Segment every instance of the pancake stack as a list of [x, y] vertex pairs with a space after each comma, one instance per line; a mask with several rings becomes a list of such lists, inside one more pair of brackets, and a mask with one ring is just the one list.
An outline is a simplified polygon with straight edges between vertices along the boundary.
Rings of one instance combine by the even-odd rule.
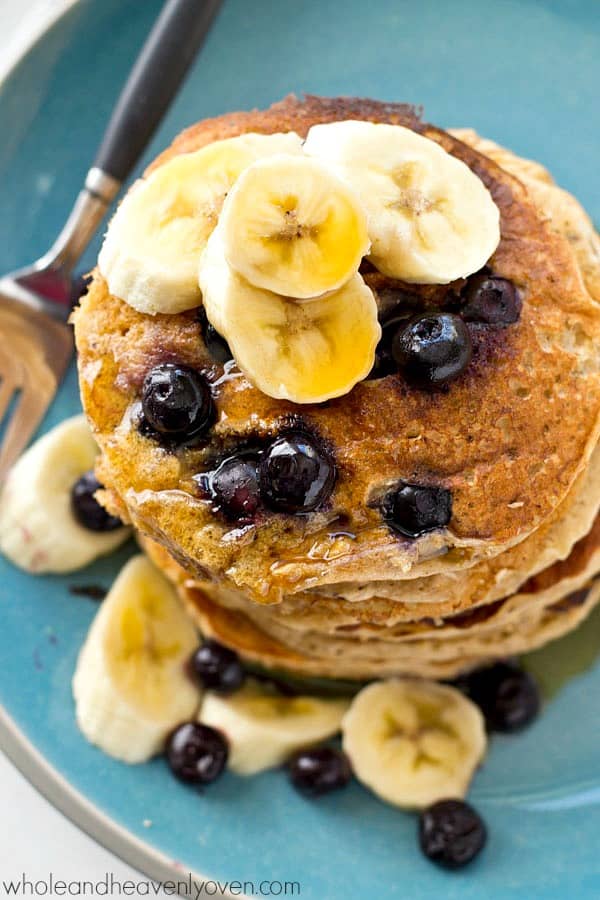
[[[500, 212], [500, 242], [484, 271], [515, 285], [521, 304], [519, 317], [508, 323], [469, 322], [474, 358], [459, 379], [436, 390], [422, 390], [398, 371], [374, 372], [344, 395], [318, 403], [297, 403], [265, 394], [231, 361], [216, 360], [201, 306], [172, 314], [142, 312], [114, 294], [99, 270], [74, 317], [83, 404], [102, 452], [97, 472], [104, 488], [100, 498], [109, 511], [134, 524], [146, 552], [178, 586], [182, 599], [203, 632], [267, 668], [325, 677], [365, 679], [398, 674], [445, 679], [556, 639], [583, 621], [600, 598], [600, 448], [600, 241], [578, 201], [556, 186], [543, 166], [518, 157], [469, 130], [447, 132], [425, 123], [407, 106], [361, 100], [309, 98], [290, 98], [263, 112], [238, 113], [203, 122], [185, 131], [150, 168], [150, 174], [174, 158], [236, 135], [296, 132], [302, 139], [315, 124], [353, 120], [399, 125], [433, 141], [468, 166], [487, 188]], [[314, 435], [335, 461], [336, 482], [329, 501], [303, 515], [262, 508], [251, 521], [228, 520], [204, 489], [214, 468], [231, 455], [257, 451], [291, 431]], [[148, 372], [164, 363], [185, 365], [203, 373], [211, 385], [216, 414], [205, 442], [167, 447], [141, 426], [140, 399]], [[366, 259], [359, 272], [375, 297], [381, 321], [417, 310], [458, 309], [469, 288], [468, 278], [441, 285], [403, 282], [385, 275]], [[385, 503], [398, 484], [415, 484], [444, 491], [452, 500], [448, 524], [412, 537], [391, 526]]]

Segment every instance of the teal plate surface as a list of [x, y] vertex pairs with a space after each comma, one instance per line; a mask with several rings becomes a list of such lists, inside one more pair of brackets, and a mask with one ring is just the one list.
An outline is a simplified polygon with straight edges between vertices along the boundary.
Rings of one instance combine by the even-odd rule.
[[[539, 721], [522, 736], [493, 738], [489, 757], [474, 781], [471, 797], [488, 822], [491, 838], [485, 853], [466, 871], [449, 875], [430, 866], [416, 850], [414, 818], [382, 804], [358, 786], [314, 803], [295, 795], [279, 771], [244, 780], [228, 775], [202, 794], [175, 783], [161, 760], [131, 768], [106, 758], [81, 738], [74, 723], [70, 684], [77, 653], [96, 608], [93, 602], [69, 595], [68, 584], [109, 583], [128, 551], [71, 576], [33, 579], [0, 560], [1, 656], [0, 697], [8, 717], [2, 727], [4, 744], [33, 781], [72, 817], [119, 853], [154, 876], [193, 870], [224, 881], [299, 881], [303, 898], [357, 898], [597, 898], [600, 894], [600, 666], [594, 662], [600, 641], [600, 615], [552, 651], [534, 654], [530, 663], [550, 682], [553, 695]], [[149, 151], [148, 159], [188, 123], [229, 110], [266, 105], [288, 93], [354, 94], [424, 104], [426, 118], [444, 126], [467, 125], [547, 164], [560, 182], [583, 200], [596, 221], [600, 220], [599, 148], [600, 22], [598, 0], [457, 0], [453, 2], [390, 0], [305, 0], [299, 4], [272, 0], [227, 0], [189, 81]], [[122, 80], [160, 5], [154, 0], [81, 0], [27, 55], [0, 91], [0, 272], [24, 264], [41, 253], [62, 224], [89, 163]], [[71, 371], [44, 424], [47, 428], [78, 409], [76, 378]], [[97, 241], [84, 263], [91, 265], [98, 248]]]

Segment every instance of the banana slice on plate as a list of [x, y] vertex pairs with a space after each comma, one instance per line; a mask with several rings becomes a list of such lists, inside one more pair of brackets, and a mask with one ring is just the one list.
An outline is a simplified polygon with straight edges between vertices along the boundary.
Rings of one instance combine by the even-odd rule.
[[226, 259], [233, 268], [255, 286], [282, 295], [302, 299], [313, 298], [339, 288], [355, 274], [370, 245], [365, 214], [354, 192], [329, 169], [314, 159], [290, 155], [276, 155], [253, 164], [240, 177], [226, 199], [222, 214], [223, 239]]
[[295, 751], [322, 741], [339, 732], [341, 720], [349, 705], [345, 699], [324, 699], [308, 696], [285, 696], [263, 684], [253, 680], [229, 697], [206, 692], [200, 711], [200, 721], [223, 732], [228, 739], [230, 750], [228, 765], [236, 774], [249, 775], [281, 765]]
[[121, 571], [92, 623], [78, 660], [73, 685], [77, 722], [85, 737], [113, 757], [129, 763], [143, 762], [162, 750], [167, 735], [178, 723], [195, 717], [201, 698], [200, 691], [185, 671], [186, 663], [199, 642], [196, 630], [183, 609], [170, 583], [143, 555], [131, 559]]
[[227, 340], [237, 364], [255, 386], [271, 397], [288, 399], [297, 403], [315, 403], [346, 394], [371, 371], [380, 334], [375, 296], [357, 273], [339, 290], [318, 299], [302, 302], [254, 287], [226, 264], [220, 226], [210, 238], [201, 260], [199, 278], [207, 317], [219, 333]]
[[352, 764], [356, 777], [383, 800], [403, 808], [424, 808], [441, 799], [464, 797], [474, 772], [486, 751], [486, 736], [483, 718], [478, 708], [454, 688], [427, 681], [393, 679], [374, 683], [361, 690], [354, 700], [342, 723], [343, 746]]
[[445, 284], [479, 270], [493, 254], [500, 240], [499, 211], [483, 182], [462, 162], [448, 153], [434, 141], [401, 126], [357, 121], [346, 121], [312, 126], [304, 146], [305, 153], [328, 163], [357, 193], [367, 213], [372, 247], [370, 259], [383, 274], [409, 282]]
[[109, 226], [98, 260], [99, 270], [107, 282], [110, 292], [141, 312], [151, 314], [163, 313], [174, 314], [199, 305], [201, 301], [197, 280], [197, 269], [199, 256], [217, 222], [225, 197], [241, 172], [258, 159], [274, 153], [302, 153], [302, 140], [293, 132], [268, 135], [250, 133], [212, 143], [195, 152], [173, 157], [135, 184], [123, 200]]
[[20, 458], [9, 473], [0, 498], [0, 551], [16, 565], [31, 573], [59, 573], [73, 571], [114, 550], [127, 539], [131, 531], [125, 528], [104, 532], [91, 531], [79, 524], [71, 512], [71, 489], [81, 476], [93, 468], [98, 450], [85, 417], [81, 415], [64, 421], [35, 442]]

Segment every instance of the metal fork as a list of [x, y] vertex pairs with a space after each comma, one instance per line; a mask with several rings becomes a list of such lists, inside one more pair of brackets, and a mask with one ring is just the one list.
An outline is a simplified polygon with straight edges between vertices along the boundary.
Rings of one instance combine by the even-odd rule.
[[167, 0], [131, 72], [114, 109], [93, 165], [63, 229], [48, 252], [31, 265], [0, 277], [0, 426], [14, 399], [14, 409], [7, 423], [0, 449], [0, 483], [39, 425], [62, 379], [73, 351], [72, 328], [66, 323], [77, 293], [73, 274], [75, 266], [98, 228], [107, 210], [150, 139], [177, 92], [209, 29], [222, 0]]

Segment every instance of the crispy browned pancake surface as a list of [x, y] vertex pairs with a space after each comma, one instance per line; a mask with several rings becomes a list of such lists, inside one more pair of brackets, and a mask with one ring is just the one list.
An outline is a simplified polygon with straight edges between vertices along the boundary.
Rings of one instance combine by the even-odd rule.
[[493, 661], [538, 647], [569, 632], [586, 618], [600, 600], [600, 583], [597, 579], [600, 562], [600, 516], [589, 534], [578, 542], [567, 560], [554, 564], [513, 595], [466, 613], [437, 620], [415, 618], [411, 624], [394, 624], [393, 603], [372, 598], [367, 602], [344, 603], [340, 600], [329, 606], [318, 597], [291, 596], [278, 606], [259, 606], [243, 597], [227, 597], [213, 585], [195, 586], [162, 546], [144, 539], [143, 546], [155, 563], [178, 585], [183, 602], [203, 632], [239, 652], [245, 660], [292, 673], [338, 678], [373, 678], [396, 675], [448, 678]]
[[[461, 378], [445, 390], [431, 393], [409, 386], [399, 374], [360, 383], [349, 395], [318, 405], [297, 405], [265, 396], [234, 370], [227, 373], [207, 355], [195, 311], [175, 316], [144, 316], [110, 294], [98, 273], [75, 318], [83, 403], [104, 454], [99, 472], [117, 506], [142, 531], [159, 541], [190, 571], [243, 588], [257, 600], [269, 602], [288, 592], [325, 582], [386, 577], [392, 579], [445, 571], [497, 553], [525, 537], [552, 513], [585, 465], [597, 439], [600, 408], [600, 380], [596, 347], [600, 345], [600, 309], [585, 289], [573, 250], [536, 210], [522, 184], [486, 157], [442, 131], [423, 123], [405, 106], [350, 99], [325, 100], [311, 97], [303, 101], [290, 98], [266, 111], [232, 114], [203, 122], [182, 133], [154, 165], [218, 139], [249, 131], [268, 133], [294, 129], [303, 136], [314, 123], [353, 118], [401, 124], [425, 134], [470, 166], [488, 186], [501, 212], [502, 241], [491, 262], [494, 272], [515, 282], [524, 300], [521, 321], [505, 329], [473, 328], [474, 361]], [[238, 530], [221, 520], [198, 494], [192, 477], [245, 437], [275, 434], [290, 423], [307, 425], [330, 444], [340, 473], [329, 508], [305, 517], [267, 514], [254, 525]], [[205, 370], [213, 383], [219, 419], [205, 450], [168, 452], [137, 432], [131, 419], [145, 374], [154, 364], [176, 360]], [[446, 486], [453, 494], [453, 514], [449, 530], [409, 542], [390, 532], [371, 501], [389, 485], [401, 480]], [[412, 288], [424, 303], [443, 303], [447, 288]], [[373, 272], [365, 275], [377, 293], [394, 284]]]

